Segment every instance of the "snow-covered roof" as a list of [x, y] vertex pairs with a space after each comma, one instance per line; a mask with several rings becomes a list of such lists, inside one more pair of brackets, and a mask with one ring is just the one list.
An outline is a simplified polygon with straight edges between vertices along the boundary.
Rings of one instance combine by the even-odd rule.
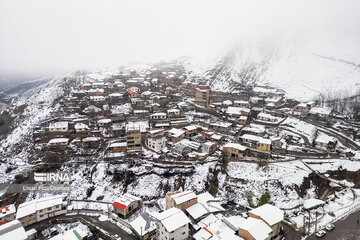
[[261, 112], [261, 113], [258, 114], [257, 117], [258, 118], [272, 119], [276, 120], [277, 118], [269, 114]]
[[154, 113], [150, 115], [152, 116], [165, 116], [168, 114], [161, 112], [157, 112], [159, 113]]
[[48, 142], [49, 144], [62, 143], [68, 143], [69, 139], [67, 138], [56, 138], [52, 139]]
[[21, 222], [17, 220], [13, 220], [0, 226], [0, 238], [5, 240], [9, 239], [24, 240], [28, 239], [28, 237], [23, 226], [22, 226]]
[[155, 215], [156, 219], [158, 219], [163, 225], [168, 232], [171, 232], [189, 223], [190, 219], [179, 209], [175, 208], [171, 208]]
[[101, 119], [96, 122], [104, 124], [110, 123], [113, 121], [110, 119]]
[[99, 137], [87, 137], [83, 139], [82, 138], [82, 142], [94, 142], [99, 141], [102, 139]]
[[246, 140], [254, 141], [265, 144], [271, 144], [271, 140], [270, 139], [266, 139], [261, 137], [249, 134], [245, 134], [239, 137]]
[[128, 122], [126, 125], [126, 131], [133, 130], [140, 130], [140, 132], [146, 132], [149, 127], [149, 125], [148, 121], [138, 121], [136, 122]]
[[181, 110], [177, 109], [170, 109], [166, 111], [169, 113], [179, 112]]
[[242, 115], [242, 112], [245, 112], [247, 115], [250, 111], [250, 109], [246, 108], [237, 107], [229, 106], [226, 111], [227, 114], [236, 115]]
[[62, 121], [58, 122], [50, 123], [49, 128], [68, 128], [68, 122], [66, 121]]
[[265, 222], [259, 219], [250, 217], [245, 220], [241, 222], [240, 221], [239, 228], [246, 230], [247, 231], [248, 231], [255, 240], [263, 240], [267, 239], [272, 230]]
[[196, 240], [207, 240], [212, 239], [213, 235], [213, 233], [209, 231], [206, 227], [202, 227], [204, 228], [201, 228], [198, 232], [193, 235], [193, 238]]
[[154, 230], [155, 230], [156, 226], [155, 221], [145, 212], [143, 213], [142, 213], [130, 223], [130, 224], [137, 233], [141, 236], [143, 236], [148, 233]]
[[330, 115], [332, 111], [332, 109], [328, 107], [314, 107], [310, 109], [309, 113], [312, 114], [326, 115]]
[[312, 199], [307, 199], [305, 200], [303, 206], [304, 204], [304, 209], [310, 209], [308, 210], [315, 208], [316, 208], [325, 204], [325, 202], [319, 199], [318, 199], [310, 198]]
[[183, 134], [185, 134], [185, 131], [181, 130], [182, 129], [173, 128], [171, 129], [167, 132], [171, 134], [171, 136], [175, 137], [179, 137]]
[[20, 204], [17, 210], [16, 219], [17, 219], [21, 218], [30, 214], [32, 214], [39, 210], [55, 206], [64, 204], [61, 196], [53, 196], [55, 197], [50, 197], [39, 199], [38, 199]]
[[212, 126], [215, 126], [227, 128], [231, 126], [232, 124], [232, 123], [220, 121], [218, 121], [214, 123], [211, 123]]
[[88, 234], [82, 230], [79, 227], [65, 231], [64, 232], [59, 234], [54, 237], [53, 237], [48, 240], [77, 240], [85, 238], [89, 235]]
[[109, 148], [110, 146], [110, 148], [121, 147], [126, 147], [127, 145], [127, 143], [125, 142], [118, 142], [110, 144]]
[[222, 220], [231, 228], [235, 231], [238, 231], [239, 227], [242, 223], [242, 222], [246, 220], [246, 219], [241, 216], [238, 215], [234, 216], [228, 217]]
[[316, 136], [315, 142], [323, 143], [328, 144], [330, 142], [335, 142], [336, 140], [335, 138], [323, 133], [319, 131], [317, 137]]
[[86, 124], [82, 123], [76, 123], [74, 127], [76, 128], [74, 129], [88, 129], [89, 128]]
[[208, 212], [208, 211], [201, 203], [197, 203], [193, 205], [186, 209], [186, 211], [192, 218], [196, 220], [197, 219], [207, 214]]
[[219, 140], [224, 136], [217, 134], [213, 134], [211, 137], [211, 139], [218, 140]]
[[193, 191], [189, 190], [190, 191], [186, 191], [175, 194], [170, 196], [170, 198], [174, 200], [177, 205], [181, 204], [190, 200], [197, 198], [196, 194]]
[[189, 131], [192, 131], [197, 129], [199, 127], [195, 125], [189, 125], [184, 127], [183, 128]]
[[276, 89], [272, 88], [258, 87], [254, 87], [253, 90], [254, 92], [261, 93], [276, 93], [277, 91]]
[[226, 144], [222, 147], [227, 148], [234, 148], [240, 151], [244, 151], [248, 148], [240, 144], [236, 143], [228, 143]]
[[282, 221], [284, 218], [284, 212], [275, 206], [274, 206], [270, 204], [265, 204], [261, 206], [250, 211], [250, 213], [251, 213], [262, 218], [263, 220], [271, 226], [272, 226], [277, 223]]

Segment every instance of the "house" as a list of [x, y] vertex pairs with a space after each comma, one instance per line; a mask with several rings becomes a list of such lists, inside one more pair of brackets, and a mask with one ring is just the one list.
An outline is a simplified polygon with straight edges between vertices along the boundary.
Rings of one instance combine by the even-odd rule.
[[83, 139], [82, 138], [82, 142], [85, 148], [86, 147], [91, 148], [95, 148], [99, 147], [99, 146], [101, 142], [101, 138], [99, 137], [87, 137]]
[[74, 127], [76, 132], [76, 133], [80, 134], [78, 133], [86, 133], [89, 129], [89, 128], [86, 124], [82, 123], [76, 123]]
[[198, 132], [198, 129], [199, 127], [195, 125], [188, 125], [190, 126], [186, 126], [182, 128], [185, 132], [185, 136], [189, 138], [196, 136]]
[[202, 144], [202, 151], [203, 153], [212, 154], [217, 150], [217, 144], [218, 143], [209, 141]]
[[160, 113], [155, 113], [150, 115], [150, 119], [155, 120], [165, 120], [167, 118], [167, 114], [166, 113], [158, 112]]
[[87, 240], [88, 238], [88, 233], [82, 230], [78, 227], [72, 229], [64, 231], [53, 237], [48, 240]]
[[189, 226], [190, 220], [184, 213], [184, 212], [179, 209], [175, 208], [171, 208], [155, 215], [155, 217], [157, 219], [156, 240], [187, 240], [189, 237]]
[[241, 134], [251, 134], [259, 136], [264, 136], [266, 130], [264, 126], [265, 125], [261, 125], [252, 123], [248, 126], [246, 126], [241, 129]]
[[239, 119], [239, 124], [245, 126], [247, 124], [248, 118], [247, 116], [240, 116]]
[[184, 138], [185, 136], [185, 131], [180, 129], [174, 128], [173, 128], [168, 131], [168, 136], [171, 140], [172, 142], [176, 142]]
[[210, 90], [208, 89], [197, 89], [195, 92], [195, 100], [196, 104], [197, 104], [206, 108], [208, 108], [210, 105]]
[[140, 207], [141, 203], [141, 198], [134, 196], [130, 194], [126, 193], [118, 198], [116, 200], [112, 205], [113, 206], [113, 210], [117, 215], [121, 217], [126, 218], [134, 212]]
[[166, 209], [175, 208], [177, 208], [181, 210], [184, 210], [197, 203], [197, 198], [196, 194], [192, 191], [191, 190], [187, 191], [183, 191], [179, 190], [178, 191], [166, 193]]
[[106, 119], [101, 119], [97, 121], [99, 127], [107, 127], [111, 126], [112, 122], [112, 120], [108, 118], [104, 118]]
[[103, 102], [107, 99], [103, 96], [90, 96], [90, 101], [96, 103]]
[[105, 84], [103, 83], [105, 82], [96, 82], [92, 83], [92, 88], [96, 88], [95, 89], [97, 88], [104, 89]]
[[273, 106], [275, 107], [280, 105], [282, 101], [283, 97], [278, 95], [274, 96], [270, 96], [265, 99], [265, 103], [269, 106]]
[[277, 89], [275, 88], [270, 87], [266, 86], [262, 87], [263, 86], [257, 86], [253, 88], [253, 91], [256, 96], [262, 97], [275, 96], [277, 91]]
[[311, 105], [310, 105], [306, 103], [299, 103], [293, 110], [293, 114], [299, 116], [304, 117], [308, 116], [308, 114], [311, 108]]
[[0, 239], [5, 240], [28, 240], [33, 239], [36, 237], [33, 235], [34, 229], [28, 230], [30, 231], [25, 231], [24, 227], [20, 221], [16, 220], [9, 222], [0, 226]]
[[249, 115], [250, 111], [250, 109], [246, 108], [237, 107], [229, 106], [226, 111], [226, 114], [230, 117], [236, 117], [245, 116]]
[[91, 97], [97, 96], [99, 97], [103, 97], [105, 91], [103, 90], [105, 89], [101, 89], [98, 88], [94, 89], [89, 89], [87, 92], [90, 97], [91, 100]]
[[141, 117], [147, 117], [149, 115], [149, 111], [147, 110], [134, 110], [134, 116], [138, 118]]
[[147, 240], [156, 233], [156, 220], [151, 217], [147, 212], [141, 212], [140, 215], [131, 222], [130, 223], [131, 226], [134, 230], [137, 236], [142, 240]]
[[119, 152], [125, 152], [127, 147], [127, 143], [125, 142], [114, 142], [116, 143], [111, 143], [108, 148], [110, 150], [114, 153]]
[[16, 215], [16, 219], [20, 221], [24, 227], [32, 224], [46, 219], [50, 217], [61, 215], [67, 213], [66, 204], [63, 200], [61, 196], [54, 196], [56, 197], [51, 197], [39, 199], [28, 202], [23, 203], [19, 205], [17, 211]]
[[152, 129], [147, 132], [147, 137], [146, 146], [151, 149], [157, 152], [161, 151], [165, 146], [166, 144], [166, 138], [164, 134], [164, 129]]
[[170, 118], [176, 117], [180, 116], [180, 110], [178, 109], [171, 109], [167, 110], [167, 113]]
[[138, 92], [130, 90], [129, 92], [128, 90], [128, 93], [131, 99], [132, 98], [138, 98], [139, 96]]
[[231, 129], [232, 123], [220, 121], [218, 121], [214, 123], [209, 124], [211, 125], [208, 127], [214, 130], [222, 131], [223, 132], [227, 132]]
[[142, 140], [140, 127], [135, 124], [131, 123], [130, 123], [126, 125], [126, 135], [127, 149], [130, 150], [137, 150], [141, 149], [141, 140]]
[[241, 136], [239, 140], [246, 145], [250, 147], [251, 150], [256, 150], [264, 152], [270, 153], [271, 149], [271, 141], [270, 139], [266, 139], [261, 137], [249, 134], [245, 134]]
[[319, 131], [317, 135], [315, 140], [314, 141], [315, 148], [326, 151], [330, 150], [334, 151], [337, 144], [337, 139], [333, 137], [331, 137], [326, 134]]
[[183, 139], [174, 144], [173, 150], [183, 155], [187, 154], [193, 151], [199, 151], [201, 144], [197, 142], [191, 141], [187, 139]]
[[201, 136], [201, 139], [207, 141], [211, 139], [211, 136], [215, 134], [215, 133], [214, 131], [210, 131], [204, 130], [206, 131], [202, 131], [200, 132]]
[[0, 225], [2, 225], [6, 223], [14, 220], [15, 219], [16, 209], [14, 204], [11, 204], [7, 206], [0, 207]]
[[239, 224], [239, 230], [238, 232], [239, 236], [245, 240], [270, 240], [271, 238], [272, 229], [263, 221], [259, 219], [250, 217], [243, 221]]
[[69, 143], [69, 139], [67, 138], [53, 138], [55, 139], [51, 139], [48, 143], [49, 147], [55, 149], [62, 149], [66, 148], [66, 147], [68, 144]]
[[224, 155], [227, 157], [234, 158], [243, 158], [246, 150], [248, 148], [240, 144], [236, 143], [228, 143], [224, 145], [223, 148]]
[[328, 121], [332, 115], [333, 109], [328, 107], [313, 107], [309, 112], [309, 117], [315, 120]]
[[108, 95], [108, 96], [110, 100], [110, 101], [115, 102], [116, 102], [123, 99], [124, 98], [124, 94], [122, 93], [112, 93]]
[[250, 107], [250, 103], [247, 101], [239, 100], [235, 100], [233, 105], [236, 107], [241, 107], [248, 108]]
[[280, 209], [270, 204], [265, 204], [261, 206], [256, 208], [249, 211], [249, 217], [256, 218], [261, 220], [265, 222], [272, 230], [270, 237], [274, 237], [280, 233], [280, 224], [284, 219], [284, 212]]
[[64, 121], [59, 122], [51, 123], [50, 122], [49, 129], [48, 127], [50, 133], [64, 133], [68, 132], [69, 126], [68, 122]]
[[277, 122], [278, 120], [278, 118], [266, 113], [261, 112], [261, 114], [260, 112], [257, 116], [257, 119], [262, 121], [269, 122]]

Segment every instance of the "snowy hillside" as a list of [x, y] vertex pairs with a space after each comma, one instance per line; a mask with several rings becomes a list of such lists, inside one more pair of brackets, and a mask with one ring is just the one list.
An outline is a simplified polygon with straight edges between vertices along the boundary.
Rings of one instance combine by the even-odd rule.
[[21, 97], [13, 100], [13, 103], [4, 111], [7, 111], [12, 120], [11, 132], [0, 140], [0, 156], [3, 161], [0, 166], [1, 177], [0, 182], [7, 182], [15, 175], [4, 174], [8, 166], [18, 166], [15, 172], [21, 172], [26, 166], [29, 160], [32, 156], [32, 140], [31, 142], [33, 129], [39, 122], [46, 118], [49, 114], [57, 109], [54, 104], [54, 100], [63, 94], [62, 88], [60, 84], [61, 80], [60, 78], [45, 83], [45, 84], [29, 89], [23, 93]]
[[352, 39], [348, 41], [334, 41], [325, 46], [320, 43], [308, 42], [304, 41], [290, 42], [281, 41], [274, 43], [246, 43], [233, 48], [225, 54], [218, 55], [211, 60], [199, 61], [199, 58], [193, 58], [187, 62], [186, 66], [191, 75], [203, 77], [209, 80], [209, 84], [213, 90], [230, 91], [239, 83], [245, 83], [270, 84], [281, 88], [285, 90], [289, 97], [301, 100], [308, 100], [320, 93], [337, 92], [346, 92], [352, 94], [360, 90], [360, 57], [355, 54], [360, 52], [356, 44], [351, 44], [352, 48], [348, 47], [344, 47], [349, 41], [353, 42], [357, 39]]

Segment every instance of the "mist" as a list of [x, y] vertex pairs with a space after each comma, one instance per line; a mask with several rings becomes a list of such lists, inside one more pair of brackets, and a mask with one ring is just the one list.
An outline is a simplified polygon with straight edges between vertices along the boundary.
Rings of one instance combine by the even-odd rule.
[[291, 1], [287, 0], [242, 1], [236, 0], [211, 1], [207, 0], [184, 0], [180, 1], [170, 0], [133, 0], [129, 1], [109, 0], [102, 1], [88, 0], [0, 0], [0, 75], [16, 74], [21, 75], [39, 75], [63, 73], [81, 69], [103, 69], [136, 62], [153, 62], [172, 59], [184, 56], [196, 56], [206, 59], [226, 51], [239, 44], [252, 42], [291, 41], [302, 39], [332, 50], [332, 44], [348, 47], [345, 41], [359, 39], [360, 29], [360, 1], [354, 0]]

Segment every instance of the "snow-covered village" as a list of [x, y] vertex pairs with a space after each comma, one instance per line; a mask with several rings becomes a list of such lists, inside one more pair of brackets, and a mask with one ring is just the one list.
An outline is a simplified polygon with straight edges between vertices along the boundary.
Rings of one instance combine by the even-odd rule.
[[359, 2], [338, 3], [332, 0], [307, 3], [298, 0], [238, 1], [227, 0], [195, 1], [143, 1], [47, 0], [3, 0], [0, 7], [0, 240], [310, 240], [360, 240], [360, 35]]

